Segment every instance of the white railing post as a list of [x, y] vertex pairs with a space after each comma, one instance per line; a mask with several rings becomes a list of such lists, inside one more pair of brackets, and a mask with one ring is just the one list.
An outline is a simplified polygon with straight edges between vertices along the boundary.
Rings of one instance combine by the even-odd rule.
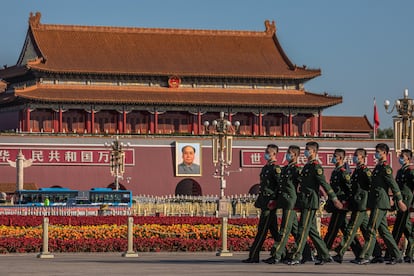
[[43, 220], [43, 226], [42, 224], [43, 229], [42, 240], [43, 240], [42, 247], [42, 252], [37, 255], [38, 258], [54, 258], [54, 255], [49, 252], [48, 245], [49, 239], [48, 235], [49, 219], [48, 217], [44, 217]]
[[128, 217], [128, 224], [127, 231], [128, 247], [127, 251], [122, 254], [123, 257], [138, 257], [138, 254], [134, 251], [133, 246], [133, 217]]

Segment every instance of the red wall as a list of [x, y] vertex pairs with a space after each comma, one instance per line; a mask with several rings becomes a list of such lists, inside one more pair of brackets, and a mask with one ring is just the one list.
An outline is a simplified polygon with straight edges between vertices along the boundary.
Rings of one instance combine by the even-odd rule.
[[[175, 177], [175, 141], [186, 142], [184, 141], [202, 143], [202, 176], [190, 177], [201, 185], [203, 195], [220, 195], [219, 180], [212, 176], [215, 170], [211, 160], [212, 156], [211, 138], [132, 138], [122, 138], [122, 140], [130, 143], [135, 155], [135, 165], [126, 166], [124, 177], [121, 181], [128, 189], [132, 190], [134, 195], [165, 195], [174, 194], [176, 186], [184, 177]], [[24, 183], [36, 183], [38, 187], [49, 187], [55, 185], [77, 189], [89, 189], [93, 187], [105, 187], [114, 181], [110, 174], [109, 165], [92, 166], [84, 165], [40, 165], [36, 164], [24, 170]], [[12, 146], [16, 148], [47, 147], [53, 148], [64, 145], [66, 147], [100, 146], [104, 149], [103, 143], [114, 140], [110, 137], [88, 138], [75, 137], [71, 138], [10, 136], [2, 135], [0, 139], [0, 158], [4, 150]], [[237, 171], [240, 167], [240, 152], [247, 149], [262, 152], [267, 144], [272, 143], [278, 144], [282, 149], [278, 159], [283, 160], [284, 153], [289, 144], [296, 144], [302, 147], [309, 140], [301, 139], [292, 140], [284, 139], [236, 139], [234, 140], [233, 157], [233, 164], [226, 170]], [[246, 194], [252, 185], [258, 183], [259, 179], [260, 168], [243, 167], [241, 172], [234, 172], [226, 177], [227, 182], [226, 195], [241, 194]], [[338, 147], [346, 149], [348, 154], [352, 154], [355, 147], [364, 147], [372, 151], [378, 141], [368, 140], [354, 141], [337, 141], [330, 139], [318, 140], [327, 159], [326, 152], [332, 151]], [[16, 183], [16, 169], [4, 162], [0, 163], [0, 183]], [[391, 162], [395, 173], [399, 166], [395, 153], [391, 152]], [[325, 166], [325, 174], [328, 180], [333, 166]], [[388, 139], [387, 143], [392, 147], [392, 141]], [[128, 184], [126, 177], [131, 178]]]

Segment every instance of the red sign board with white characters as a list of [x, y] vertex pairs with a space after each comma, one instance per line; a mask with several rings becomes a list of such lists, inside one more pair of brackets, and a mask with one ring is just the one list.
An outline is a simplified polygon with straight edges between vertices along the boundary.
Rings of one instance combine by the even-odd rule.
[[[261, 167], [265, 165], [266, 161], [264, 157], [264, 150], [241, 150], [241, 167]], [[334, 150], [319, 150], [317, 159], [323, 166], [328, 168], [330, 167], [334, 168], [336, 166], [330, 162], [332, 158]], [[371, 168], [375, 167], [377, 163], [377, 159], [375, 157], [375, 152], [376, 151], [372, 150], [367, 152], [366, 165]], [[286, 149], [282, 150], [277, 155], [277, 159], [279, 164], [287, 164], [285, 157]], [[355, 165], [353, 162], [353, 154], [354, 150], [349, 150], [349, 154], [348, 152], [345, 159], [351, 167]], [[307, 158], [303, 154], [303, 150], [301, 150], [301, 154], [298, 159], [298, 164], [302, 165], [306, 164]], [[389, 162], [392, 162], [391, 153], [388, 157]]]
[[[87, 165], [91, 166], [102, 165], [109, 165], [110, 161], [111, 150], [97, 147], [86, 147], [82, 148], [76, 147], [67, 147], [45, 148], [40, 147], [22, 148], [2, 146], [0, 149], [0, 165], [9, 165], [8, 160], [12, 161], [16, 161], [17, 155], [20, 149], [21, 149], [25, 159], [32, 159], [33, 165]], [[134, 151], [133, 149], [124, 149], [125, 155], [125, 165], [135, 165]]]

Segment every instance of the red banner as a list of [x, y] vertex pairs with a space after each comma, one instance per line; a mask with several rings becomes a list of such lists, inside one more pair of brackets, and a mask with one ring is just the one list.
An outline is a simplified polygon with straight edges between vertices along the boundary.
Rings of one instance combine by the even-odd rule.
[[[12, 161], [16, 161], [18, 151], [21, 149], [25, 159], [31, 159], [34, 165], [105, 165], [109, 165], [110, 160], [111, 150], [103, 148], [85, 147], [58, 147], [54, 148], [32, 147], [30, 149], [13, 147], [6, 147], [0, 146], [0, 165], [9, 165], [8, 160]], [[124, 149], [125, 155], [125, 165], [135, 165], [134, 153], [134, 149]]]
[[[261, 167], [265, 165], [266, 161], [264, 158], [264, 150], [241, 150], [241, 167]], [[336, 166], [330, 162], [333, 156], [333, 150], [319, 150], [317, 160], [325, 167], [334, 167]], [[377, 160], [375, 157], [375, 150], [370, 150], [372, 151], [367, 151], [366, 165], [372, 168], [377, 164]], [[286, 150], [278, 153], [277, 158], [279, 164], [287, 164], [285, 157]], [[348, 155], [347, 153], [345, 160], [350, 166], [354, 166], [353, 159], [353, 149]], [[307, 163], [307, 159], [302, 153], [298, 159], [298, 164], [303, 165]], [[387, 160], [392, 160], [390, 154]]]

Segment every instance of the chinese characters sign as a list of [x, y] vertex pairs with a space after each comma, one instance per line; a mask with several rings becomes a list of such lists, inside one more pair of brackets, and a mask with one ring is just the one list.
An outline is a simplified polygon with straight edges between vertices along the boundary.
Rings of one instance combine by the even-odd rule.
[[[261, 167], [265, 165], [266, 161], [264, 158], [264, 150], [241, 150], [241, 167]], [[317, 159], [323, 166], [328, 167], [334, 167], [336, 166], [330, 162], [333, 156], [333, 150], [319, 150]], [[375, 150], [367, 151], [366, 165], [369, 167], [375, 167], [377, 161], [375, 157], [375, 152]], [[278, 163], [283, 164], [287, 164], [285, 157], [286, 149], [282, 149], [277, 155]], [[346, 155], [345, 160], [350, 166], [354, 165], [352, 159], [354, 150], [349, 150]], [[298, 164], [302, 165], [306, 164], [307, 160], [302, 152], [298, 159]], [[387, 160], [392, 160], [390, 154]]]
[[[64, 148], [60, 147], [52, 148], [26, 148], [4, 147], [0, 147], [0, 165], [8, 165], [8, 160], [15, 161], [20, 148], [26, 159], [32, 159], [33, 165], [92, 165], [90, 166], [99, 165], [109, 165], [110, 161], [111, 152], [107, 149], [89, 147], [81, 148]], [[135, 161], [133, 149], [125, 149], [125, 165], [134, 165]]]

